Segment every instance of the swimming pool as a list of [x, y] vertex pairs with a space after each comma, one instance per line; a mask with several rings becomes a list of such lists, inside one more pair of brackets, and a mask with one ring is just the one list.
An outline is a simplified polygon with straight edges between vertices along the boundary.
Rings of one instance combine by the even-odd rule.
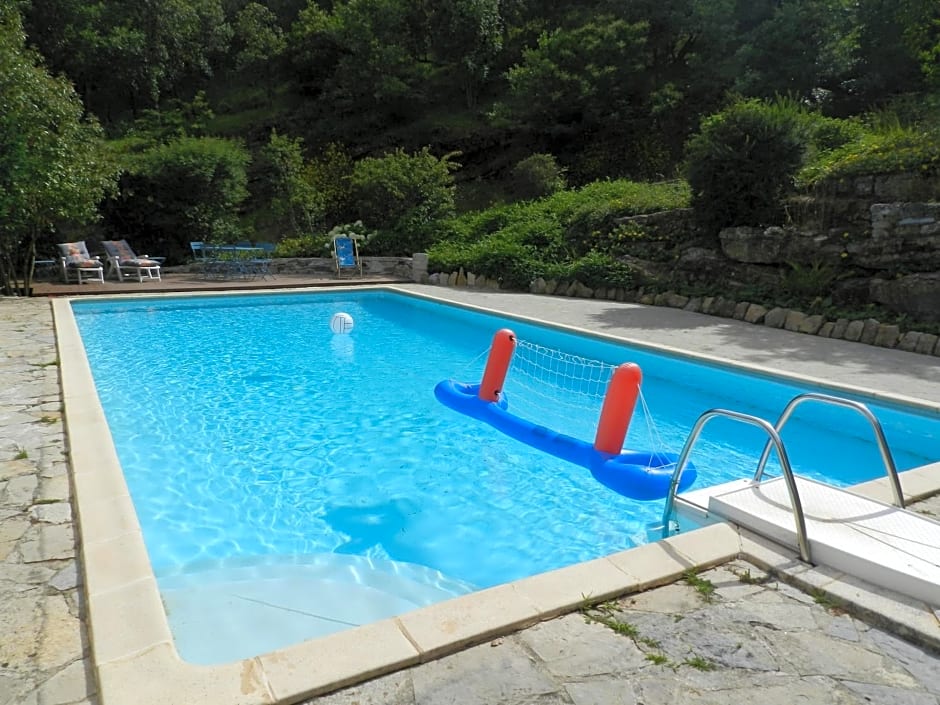
[[[787, 400], [803, 388], [556, 331], [383, 292], [364, 292], [108, 302], [72, 302], [160, 586], [207, 566], [289, 573], [301, 560], [275, 561], [281, 555], [311, 557], [303, 564], [322, 567], [322, 556], [338, 556], [344, 570], [379, 590], [362, 572], [371, 570], [429, 588], [414, 600], [436, 599], [609, 553], [644, 540], [646, 524], [657, 519], [662, 505], [630, 502], [596, 484], [585, 470], [542, 455], [441, 407], [433, 398], [433, 384], [447, 376], [477, 381], [493, 330], [508, 324], [523, 338], [616, 364], [630, 358], [643, 366], [645, 395], [656, 418], [656, 440], [677, 451], [699, 412], [716, 405], [775, 418]], [[836, 410], [814, 410], [785, 437], [798, 471], [848, 485], [883, 473], [868, 428]], [[936, 419], [881, 405], [876, 408], [901, 469], [929, 462], [928, 451], [937, 438]], [[717, 428], [705, 443], [718, 453], [715, 465], [695, 458], [702, 482], [708, 484], [751, 473], [762, 439], [736, 427]], [[357, 323], [352, 335], [336, 337], [328, 330], [329, 317], [337, 310], [349, 311]], [[645, 427], [635, 422], [627, 445], [649, 443]], [[822, 452], [833, 432], [832, 425], [852, 443]], [[568, 431], [590, 438], [595, 419], [585, 419]], [[507, 386], [515, 404], [526, 396]], [[484, 520], [473, 519], [481, 507], [490, 511]]]

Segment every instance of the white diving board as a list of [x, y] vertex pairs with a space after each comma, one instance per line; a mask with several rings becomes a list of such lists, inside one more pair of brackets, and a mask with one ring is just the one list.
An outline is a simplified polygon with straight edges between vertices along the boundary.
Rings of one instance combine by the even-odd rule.
[[[925, 602], [935, 608], [940, 606], [940, 523], [925, 516], [802, 477], [795, 477], [804, 513], [807, 538], [813, 563], [826, 565], [876, 585]], [[757, 482], [742, 480], [681, 494], [677, 498], [677, 510], [681, 512], [683, 506], [732, 522], [783, 545], [797, 548], [796, 524], [787, 487], [783, 477]]]

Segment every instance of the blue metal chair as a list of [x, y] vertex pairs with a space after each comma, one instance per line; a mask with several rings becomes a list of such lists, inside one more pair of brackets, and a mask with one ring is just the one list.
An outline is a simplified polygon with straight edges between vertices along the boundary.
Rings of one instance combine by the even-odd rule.
[[218, 256], [218, 248], [208, 245], [203, 242], [194, 242], [190, 241], [190, 246], [195, 261], [202, 264], [203, 279], [225, 279], [226, 271], [225, 263]]
[[274, 277], [276, 276], [270, 272], [270, 267], [275, 247], [274, 243], [258, 243], [255, 247], [257, 254], [251, 261], [256, 276], [260, 276], [263, 280], [269, 276]]

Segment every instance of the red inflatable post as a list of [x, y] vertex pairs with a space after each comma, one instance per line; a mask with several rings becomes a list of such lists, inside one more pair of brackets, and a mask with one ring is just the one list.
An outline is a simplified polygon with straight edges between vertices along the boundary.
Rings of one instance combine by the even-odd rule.
[[602, 407], [594, 444], [596, 451], [618, 455], [622, 452], [623, 446], [639, 392], [642, 376], [641, 368], [634, 363], [624, 363], [615, 369], [607, 389]]
[[478, 395], [481, 400], [496, 402], [502, 389], [514, 351], [516, 340], [514, 333], [509, 329], [501, 329], [494, 335]]

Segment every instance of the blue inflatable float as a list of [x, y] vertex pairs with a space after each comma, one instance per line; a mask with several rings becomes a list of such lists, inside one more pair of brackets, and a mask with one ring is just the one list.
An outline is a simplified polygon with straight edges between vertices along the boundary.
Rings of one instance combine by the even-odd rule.
[[[598, 482], [622, 495], [636, 500], [654, 500], [666, 497], [678, 457], [671, 453], [626, 450], [619, 453], [609, 453], [598, 450], [591, 444], [519, 418], [509, 412], [507, 396], [500, 392], [494, 402], [481, 397], [481, 385], [445, 380], [436, 385], [434, 392], [437, 399], [449, 408], [486, 423], [515, 439], [559, 458], [587, 468]], [[696, 476], [695, 468], [690, 463], [683, 472], [678, 490], [685, 490], [694, 483]]]

